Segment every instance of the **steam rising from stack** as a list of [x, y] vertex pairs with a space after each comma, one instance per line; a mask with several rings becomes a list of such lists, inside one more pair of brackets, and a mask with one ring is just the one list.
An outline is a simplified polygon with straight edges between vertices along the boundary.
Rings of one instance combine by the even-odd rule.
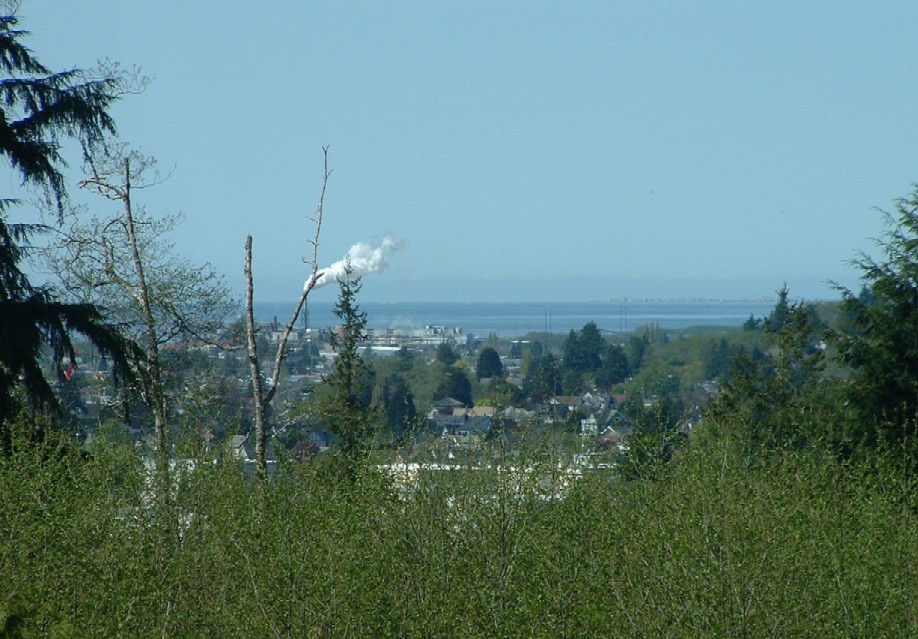
[[[388, 266], [388, 254], [396, 248], [396, 243], [391, 237], [385, 236], [379, 246], [374, 246], [363, 242], [359, 242], [351, 247], [344, 258], [321, 270], [315, 284], [315, 288], [335, 283], [346, 276], [345, 269], [349, 263], [352, 276], [359, 276], [385, 270]], [[307, 281], [305, 286], [309, 286]]]

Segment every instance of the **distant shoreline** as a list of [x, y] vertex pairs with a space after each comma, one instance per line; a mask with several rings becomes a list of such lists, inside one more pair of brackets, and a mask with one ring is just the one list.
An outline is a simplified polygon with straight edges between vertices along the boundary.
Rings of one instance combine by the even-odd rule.
[[[466, 333], [484, 337], [493, 333], [501, 337], [519, 336], [538, 332], [565, 333], [592, 321], [607, 334], [628, 333], [651, 324], [663, 329], [678, 329], [704, 326], [739, 327], [751, 316], [758, 318], [764, 317], [773, 310], [774, 300], [621, 300], [549, 303], [544, 302], [360, 302], [360, 308], [367, 312], [368, 327], [375, 329], [433, 326], [460, 328]], [[334, 301], [323, 300], [308, 302], [306, 317], [301, 317], [299, 322], [312, 327], [328, 327], [337, 325], [338, 321], [333, 313]], [[294, 303], [256, 303], [256, 318], [260, 321], [288, 322]]]

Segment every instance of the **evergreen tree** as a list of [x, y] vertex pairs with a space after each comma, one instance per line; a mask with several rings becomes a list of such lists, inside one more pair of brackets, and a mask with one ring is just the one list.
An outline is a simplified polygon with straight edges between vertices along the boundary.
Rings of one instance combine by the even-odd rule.
[[703, 375], [705, 379], [712, 380], [717, 378], [721, 378], [727, 375], [732, 364], [733, 359], [739, 351], [730, 345], [724, 337], [719, 340], [712, 340], [707, 343], [702, 351], [702, 355]]
[[499, 355], [493, 347], [487, 346], [480, 351], [476, 367], [476, 375], [479, 380], [485, 378], [500, 377], [503, 373], [503, 366]]
[[891, 445], [914, 440], [918, 415], [918, 185], [909, 197], [899, 199], [895, 204], [895, 214], [885, 213], [888, 230], [877, 244], [884, 254], [880, 260], [862, 254], [854, 263], [861, 271], [864, 285], [859, 294], [840, 287], [843, 297], [843, 326], [839, 335], [839, 353], [842, 360], [853, 370], [847, 394], [848, 405], [854, 408], [856, 415], [854, 438], [869, 444], [883, 443]]
[[774, 308], [769, 316], [764, 322], [764, 327], [766, 331], [770, 331], [775, 334], [780, 333], [789, 320], [791, 310], [791, 306], [788, 298], [789, 294], [786, 282], [778, 292], [778, 299]]
[[650, 345], [650, 341], [646, 333], [639, 337], [633, 336], [629, 339], [625, 346], [625, 350], [632, 374], [636, 373], [643, 367], [645, 356]]
[[580, 364], [580, 350], [578, 333], [572, 328], [565, 339], [562, 348], [562, 361], [565, 369], [574, 370], [579, 370]]
[[623, 349], [617, 345], [610, 345], [604, 352], [600, 369], [597, 371], [595, 379], [596, 383], [599, 387], [606, 388], [622, 382], [626, 380], [630, 374], [630, 369], [627, 358]]
[[529, 343], [528, 348], [531, 352], [534, 360], [540, 359], [545, 353], [545, 349], [540, 341], [536, 340]]
[[755, 318], [753, 314], [750, 314], [749, 318], [744, 322], [742, 326], [744, 331], [753, 331], [757, 330], [760, 326], [762, 321], [760, 318]]
[[585, 324], [580, 331], [579, 340], [579, 345], [581, 353], [582, 366], [584, 372], [594, 372], [598, 370], [601, 365], [601, 355], [606, 345], [605, 341], [600, 331], [595, 322], [591, 321]]
[[461, 402], [467, 406], [472, 406], [472, 393], [471, 382], [464, 370], [456, 366], [446, 366], [442, 376], [434, 393], [433, 399], [441, 399], [450, 397]]
[[372, 374], [369, 367], [360, 354], [361, 346], [366, 340], [366, 313], [360, 310], [355, 297], [361, 288], [360, 277], [351, 277], [351, 270], [348, 264], [345, 278], [339, 280], [339, 295], [333, 311], [341, 322], [338, 333], [331, 333], [331, 347], [337, 352], [333, 369], [325, 381], [332, 393], [325, 403], [324, 412], [328, 420], [330, 430], [340, 438], [343, 450], [349, 455], [357, 453], [366, 443], [372, 429], [368, 392], [373, 387], [369, 382]]
[[[63, 138], [75, 138], [90, 149], [105, 136], [114, 132], [114, 124], [108, 112], [119, 91], [119, 77], [92, 79], [78, 69], [53, 73], [38, 61], [21, 40], [28, 32], [17, 29], [18, 19], [12, 15], [0, 16], [0, 151], [25, 184], [36, 188], [62, 212], [66, 191], [62, 169], [65, 165], [60, 149]], [[61, 359], [74, 361], [75, 353], [71, 339], [72, 332], [82, 333], [111, 358], [116, 374], [127, 371], [127, 353], [132, 350], [103, 319], [95, 307], [88, 304], [67, 304], [59, 302], [48, 288], [32, 285], [20, 266], [28, 255], [29, 237], [41, 230], [38, 226], [13, 223], [8, 220], [9, 211], [18, 202], [8, 197], [0, 200], [0, 424], [21, 404], [16, 388], [20, 388], [30, 403], [36, 406], [55, 406], [55, 396], [40, 366], [41, 350], [47, 346], [51, 348], [59, 376]]]
[[593, 373], [601, 367], [601, 354], [605, 344], [597, 325], [593, 322], [589, 322], [578, 332], [571, 329], [565, 341], [563, 348], [563, 365], [566, 370], [581, 373]]
[[828, 433], [815, 432], [813, 414], [829, 405], [829, 385], [821, 383], [825, 360], [823, 351], [819, 346], [825, 327], [811, 305], [801, 302], [790, 303], [785, 286], [778, 293], [778, 301], [764, 328], [769, 345], [768, 352], [736, 353], [719, 398], [712, 408], [712, 414], [723, 422], [732, 424], [733, 430], [746, 444], [771, 448], [800, 447], [820, 439], [824, 441]]
[[383, 387], [383, 402], [387, 422], [397, 439], [402, 439], [415, 425], [417, 421], [417, 412], [413, 394], [404, 378], [398, 374], [391, 374], [385, 381]]
[[452, 345], [447, 342], [441, 342], [437, 349], [436, 360], [448, 366], [451, 366], [459, 360], [459, 355], [453, 347]]
[[410, 371], [414, 363], [415, 357], [414, 353], [403, 346], [396, 354], [397, 370], [401, 372], [405, 372]]
[[563, 387], [560, 366], [555, 356], [549, 352], [531, 364], [529, 373], [524, 380], [524, 392], [533, 403], [539, 403], [548, 398], [561, 393]]

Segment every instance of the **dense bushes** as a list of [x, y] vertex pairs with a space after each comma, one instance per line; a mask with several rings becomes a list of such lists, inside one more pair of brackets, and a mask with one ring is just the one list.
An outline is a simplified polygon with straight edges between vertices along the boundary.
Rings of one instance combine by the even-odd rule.
[[398, 484], [371, 468], [344, 482], [332, 456], [282, 465], [267, 484], [252, 483], [236, 461], [198, 459], [193, 471], [177, 472], [176, 489], [170, 500], [146, 498], [142, 471], [131, 450], [103, 443], [86, 453], [55, 445], [22, 447], [0, 462], [0, 622], [23, 636], [481, 636], [900, 636], [916, 634], [918, 523], [911, 501], [912, 481], [903, 471], [842, 465], [832, 458], [806, 452], [764, 454], [753, 458], [719, 440], [685, 448], [653, 481], [622, 481], [607, 470], [588, 471], [559, 498], [548, 498], [559, 475], [555, 464], [521, 463], [529, 472], [500, 471], [495, 463], [475, 470], [429, 470]]

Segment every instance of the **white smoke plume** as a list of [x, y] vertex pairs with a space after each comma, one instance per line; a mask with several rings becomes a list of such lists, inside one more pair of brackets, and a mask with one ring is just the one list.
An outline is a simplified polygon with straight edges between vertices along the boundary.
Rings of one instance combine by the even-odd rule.
[[[377, 247], [363, 242], [359, 242], [351, 247], [344, 258], [321, 270], [316, 280], [315, 289], [335, 282], [345, 277], [345, 269], [349, 263], [352, 276], [359, 276], [385, 270], [388, 266], [388, 256], [397, 246], [395, 240], [387, 235]], [[303, 287], [308, 287], [308, 280]]]

